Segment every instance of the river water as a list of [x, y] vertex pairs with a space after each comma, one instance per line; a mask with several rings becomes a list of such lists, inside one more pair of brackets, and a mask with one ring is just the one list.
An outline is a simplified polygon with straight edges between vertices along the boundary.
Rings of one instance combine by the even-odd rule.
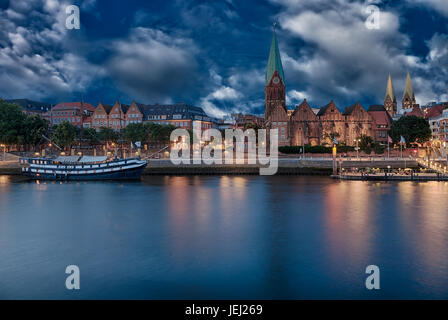
[[[68, 183], [25, 181], [17, 177], [0, 176], [0, 298], [7, 299], [238, 299], [375, 299], [448, 298], [448, 182], [415, 183], [411, 182], [384, 183], [353, 181], [334, 181], [326, 177], [286, 176], [226, 176], [144, 177], [142, 181], [129, 183], [109, 182]], [[365, 285], [367, 265], [377, 265], [380, 270], [380, 290], [367, 290]], [[80, 290], [67, 290], [65, 267], [76, 264], [80, 270]]]

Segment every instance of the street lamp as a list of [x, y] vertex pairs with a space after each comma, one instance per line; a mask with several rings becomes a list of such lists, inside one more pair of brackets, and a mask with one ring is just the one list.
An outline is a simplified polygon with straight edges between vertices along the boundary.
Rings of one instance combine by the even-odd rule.
[[355, 150], [357, 151], [357, 157], [359, 161], [359, 147], [358, 145], [361, 140], [362, 139], [355, 139], [356, 146]]

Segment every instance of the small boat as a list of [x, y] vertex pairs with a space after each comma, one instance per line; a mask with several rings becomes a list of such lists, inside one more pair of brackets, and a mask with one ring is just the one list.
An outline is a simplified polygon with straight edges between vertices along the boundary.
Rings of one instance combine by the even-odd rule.
[[141, 175], [147, 164], [147, 162], [138, 158], [119, 159], [119, 158], [110, 159], [105, 156], [101, 157], [85, 156], [62, 156], [53, 159], [45, 158], [21, 158], [19, 162], [23, 165], [22, 170], [22, 174], [34, 179], [45, 180], [71, 181], [94, 180], [135, 180], [140, 179]]

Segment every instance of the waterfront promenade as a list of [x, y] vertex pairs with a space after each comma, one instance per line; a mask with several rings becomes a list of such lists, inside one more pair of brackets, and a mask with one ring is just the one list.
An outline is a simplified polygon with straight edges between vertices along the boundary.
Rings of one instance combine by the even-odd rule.
[[[175, 165], [167, 158], [163, 159], [147, 159], [148, 165], [143, 174], [146, 175], [214, 175], [237, 174], [259, 174], [260, 164], [247, 164], [247, 159], [245, 164], [215, 164], [211, 165], [201, 164], [189, 164]], [[331, 175], [333, 171], [333, 159], [329, 157], [280, 157], [278, 160], [278, 169], [277, 174], [288, 174], [292, 175], [296, 174], [321, 175]], [[361, 158], [352, 157], [350, 158], [337, 158], [337, 167], [349, 170], [354, 169], [376, 168], [381, 169], [418, 168], [419, 166], [416, 160], [408, 158], [360, 157]], [[18, 161], [2, 161], [0, 164], [0, 174], [19, 174], [21, 173]]]

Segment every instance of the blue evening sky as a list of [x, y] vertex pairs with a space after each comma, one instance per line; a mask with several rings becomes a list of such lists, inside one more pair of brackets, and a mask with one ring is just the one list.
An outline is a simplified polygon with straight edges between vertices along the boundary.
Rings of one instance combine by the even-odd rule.
[[[418, 104], [448, 100], [448, 0], [442, 0], [363, 1], [349, 0], [216, 0], [166, 1], [106, 0], [63, 1], [49, 0], [0, 0], [0, 98], [26, 98], [57, 103], [63, 101], [83, 100], [96, 104], [100, 101], [111, 104], [118, 99], [126, 104], [134, 100], [143, 103], [172, 103], [181, 101], [203, 107], [205, 111], [214, 116], [223, 116], [232, 112], [250, 112], [259, 114], [264, 112], [264, 76], [272, 34], [272, 22], [278, 21], [277, 33], [286, 79], [288, 108], [292, 108], [306, 98], [313, 107], [320, 107], [333, 99], [340, 109], [360, 101], [364, 107], [383, 102], [387, 77], [391, 72], [397, 98], [401, 100], [406, 72], [410, 71]], [[66, 7], [75, 3], [80, 9], [81, 27], [78, 31], [65, 29]], [[380, 10], [379, 29], [369, 29], [364, 25], [368, 15], [365, 8], [375, 4]]]

